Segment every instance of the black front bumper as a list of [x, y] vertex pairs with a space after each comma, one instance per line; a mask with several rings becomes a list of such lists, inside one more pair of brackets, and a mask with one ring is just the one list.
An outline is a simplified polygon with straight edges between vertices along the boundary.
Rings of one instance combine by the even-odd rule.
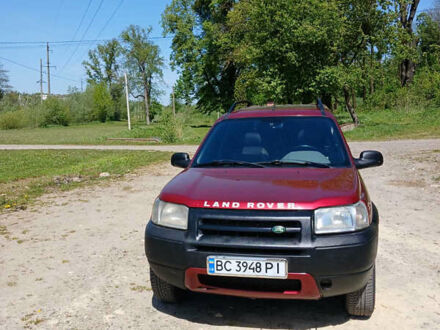
[[[260, 257], [280, 257], [288, 260], [288, 273], [304, 273], [312, 275], [316, 282], [322, 297], [326, 297], [344, 294], [358, 290], [366, 285], [376, 258], [378, 239], [378, 216], [376, 211], [373, 222], [367, 229], [357, 232], [341, 234], [319, 235], [313, 235], [311, 225], [311, 213], [306, 216], [300, 214], [302, 230], [300, 237], [296, 240], [292, 238], [292, 244], [286, 244], [286, 240], [281, 240], [282, 244], [277, 238], [244, 238], [240, 240], [230, 239], [220, 236], [220, 239], [203, 240], [197, 227], [200, 212], [206, 212], [200, 209], [192, 209], [190, 212], [189, 227], [187, 231], [176, 230], [162, 227], [149, 222], [145, 234], [145, 250], [150, 266], [157, 276], [168, 283], [181, 288], [185, 289], [185, 272], [190, 268], [206, 268], [206, 260], [209, 255]], [[220, 211], [216, 216], [250, 216], [242, 211]], [[280, 212], [265, 212], [265, 216], [275, 218], [281, 214]], [[298, 214], [286, 214], [295, 218]]]

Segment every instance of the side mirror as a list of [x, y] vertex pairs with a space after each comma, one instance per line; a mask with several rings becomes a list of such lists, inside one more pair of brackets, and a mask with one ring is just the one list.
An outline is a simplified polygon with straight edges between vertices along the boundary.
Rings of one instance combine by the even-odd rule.
[[190, 157], [188, 153], [174, 153], [171, 158], [171, 165], [177, 167], [183, 168], [187, 168], [190, 163]]
[[383, 164], [383, 156], [380, 152], [376, 151], [369, 150], [367, 151], [363, 151], [360, 155], [360, 157], [354, 160], [356, 168], [359, 169], [380, 166]]

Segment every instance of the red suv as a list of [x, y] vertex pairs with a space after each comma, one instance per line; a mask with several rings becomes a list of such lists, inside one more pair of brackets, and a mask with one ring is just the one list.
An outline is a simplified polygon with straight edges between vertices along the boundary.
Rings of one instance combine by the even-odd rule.
[[368, 317], [373, 313], [375, 301], [375, 261], [377, 250], [379, 217], [376, 207], [372, 203], [358, 169], [382, 165], [383, 157], [378, 151], [363, 151], [359, 158], [353, 158], [335, 117], [318, 102], [318, 106], [295, 105], [263, 107], [257, 106], [234, 110], [220, 118], [214, 125], [192, 159], [185, 152], [172, 155], [171, 164], [185, 169], [166, 185], [154, 203], [152, 214], [145, 233], [145, 250], [150, 266], [151, 283], [155, 297], [164, 302], [177, 302], [186, 290], [198, 292], [256, 298], [303, 299], [318, 299], [339, 295], [346, 295], [346, 307], [349, 314]]

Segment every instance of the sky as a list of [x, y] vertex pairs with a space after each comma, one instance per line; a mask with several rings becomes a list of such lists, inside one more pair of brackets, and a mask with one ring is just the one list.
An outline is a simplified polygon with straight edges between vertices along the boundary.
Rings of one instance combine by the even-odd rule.
[[[152, 26], [153, 30], [152, 34], [153, 40], [160, 48], [166, 64], [164, 71], [164, 80], [162, 88], [165, 92], [160, 101], [164, 104], [168, 103], [171, 89], [177, 78], [177, 73], [172, 71], [169, 65], [171, 38], [162, 38], [161, 15], [167, 5], [172, 0], [1, 0], [0, 9], [0, 61], [5, 69], [9, 71], [10, 83], [14, 89], [20, 92], [33, 93], [39, 92], [39, 74], [40, 58], [46, 65], [46, 46], [42, 44], [13, 44], [5, 42], [30, 42], [49, 41], [50, 48], [51, 75], [51, 93], [62, 94], [67, 92], [69, 86], [81, 87], [81, 79], [85, 87], [86, 74], [81, 62], [87, 59], [87, 53], [90, 48], [96, 47], [97, 42], [90, 42], [79, 46], [62, 44], [55, 42], [70, 40], [85, 40], [108, 39], [118, 37], [121, 31], [131, 24], [139, 25], [143, 27]], [[419, 12], [432, 7], [435, 0], [421, 0], [419, 7]], [[44, 91], [47, 91], [47, 84], [44, 84]]]
[[[50, 64], [54, 66], [51, 70], [51, 93], [60, 94], [66, 93], [69, 86], [81, 87], [81, 78], [85, 89], [86, 74], [81, 62], [87, 59], [87, 53], [90, 48], [96, 47], [97, 43], [91, 42], [81, 46], [52, 43], [50, 41], [111, 39], [120, 35], [121, 31], [131, 24], [135, 24], [143, 27], [152, 26], [153, 30], [151, 35], [154, 43], [160, 47], [162, 56], [165, 60], [164, 81], [162, 88], [167, 92], [162, 96], [161, 103], [168, 103], [171, 89], [177, 78], [177, 73], [172, 71], [169, 65], [171, 38], [162, 38], [161, 15], [169, 1], [160, 0], [0, 0], [0, 62], [8, 72], [11, 87], [20, 92], [35, 93], [40, 91], [39, 79], [40, 57], [46, 66], [46, 44], [8, 44], [4, 42], [28, 42], [49, 41], [50, 49]], [[47, 84], [44, 84], [44, 91], [47, 92]], [[46, 74], [43, 81], [47, 81]]]

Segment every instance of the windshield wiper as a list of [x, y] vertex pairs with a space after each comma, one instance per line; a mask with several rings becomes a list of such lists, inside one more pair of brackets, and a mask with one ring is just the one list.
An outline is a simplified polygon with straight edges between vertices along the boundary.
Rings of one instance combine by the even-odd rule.
[[308, 161], [290, 161], [272, 160], [274, 161], [265, 162], [261, 162], [255, 163], [260, 165], [269, 166], [281, 166], [279, 167], [286, 166], [298, 166], [309, 167], [326, 168], [330, 168], [330, 166], [326, 164]]
[[261, 168], [265, 167], [263, 164], [257, 163], [229, 160], [215, 160], [210, 162], [199, 164], [194, 165], [194, 167], [213, 167], [230, 166], [234, 166], [253, 167]]

